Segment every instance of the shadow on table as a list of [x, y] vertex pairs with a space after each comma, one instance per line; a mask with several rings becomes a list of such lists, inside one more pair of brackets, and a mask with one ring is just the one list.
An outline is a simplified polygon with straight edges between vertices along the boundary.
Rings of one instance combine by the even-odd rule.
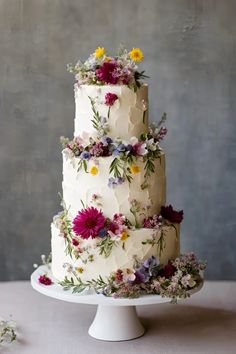
[[218, 332], [224, 328], [224, 333], [228, 327], [230, 334], [236, 333], [236, 312], [228, 310], [224, 310], [215, 308], [210, 308], [182, 305], [175, 305], [163, 306], [163, 308], [154, 312], [145, 311], [145, 317], [140, 314], [140, 319], [147, 331], [149, 335], [168, 333], [168, 336], [178, 335], [179, 339], [188, 336], [188, 337], [192, 336], [196, 339], [196, 335], [200, 335], [202, 340], [205, 335], [208, 339], [211, 335], [215, 337], [217, 332]]

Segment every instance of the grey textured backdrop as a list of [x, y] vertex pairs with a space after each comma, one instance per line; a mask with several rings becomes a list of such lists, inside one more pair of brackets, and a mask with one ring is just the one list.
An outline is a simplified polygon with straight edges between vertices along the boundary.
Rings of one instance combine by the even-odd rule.
[[59, 208], [59, 199], [57, 194], [61, 189], [61, 148], [59, 142], [60, 135], [72, 136], [74, 110], [73, 77], [65, 71], [65, 64], [87, 56], [99, 44], [112, 51], [123, 41], [128, 47], [141, 46], [145, 55], [144, 67], [149, 75], [151, 114], [152, 120], [157, 120], [165, 110], [169, 117], [168, 124], [169, 132], [164, 146], [167, 154], [168, 201], [185, 210], [185, 218], [182, 228], [182, 251], [194, 250], [203, 258], [208, 258], [207, 277], [211, 279], [236, 279], [235, 255], [236, 201], [235, 194], [236, 170], [236, 126], [235, 122], [236, 106], [236, 1], [190, 0], [123, 0], [117, 1], [101, 0], [0, 0], [0, 112], [1, 116], [0, 137], [1, 172], [0, 177], [0, 280], [27, 279], [32, 269], [32, 264], [39, 260], [40, 254], [50, 251], [50, 221]]

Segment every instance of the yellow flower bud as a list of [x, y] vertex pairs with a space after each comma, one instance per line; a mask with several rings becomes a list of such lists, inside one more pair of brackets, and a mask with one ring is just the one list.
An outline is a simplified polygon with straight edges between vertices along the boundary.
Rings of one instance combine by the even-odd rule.
[[77, 267], [76, 270], [78, 273], [83, 273], [84, 269], [81, 267]]
[[94, 176], [98, 174], [98, 167], [94, 165], [90, 168], [90, 173]]
[[141, 170], [140, 166], [136, 165], [135, 166], [134, 164], [130, 166], [130, 169], [132, 174], [136, 174], [140, 172]]
[[128, 237], [129, 236], [127, 231], [125, 229], [121, 234], [120, 239], [123, 241], [125, 241]]

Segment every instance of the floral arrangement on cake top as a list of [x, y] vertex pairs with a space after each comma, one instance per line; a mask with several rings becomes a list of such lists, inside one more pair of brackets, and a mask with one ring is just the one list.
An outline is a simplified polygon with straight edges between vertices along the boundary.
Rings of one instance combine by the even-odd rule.
[[177, 298], [185, 298], [191, 295], [189, 291], [199, 286], [203, 282], [201, 272], [206, 268], [206, 262], [198, 261], [194, 253], [188, 253], [168, 262], [167, 264], [160, 264], [157, 258], [153, 256], [141, 262], [136, 259], [133, 269], [119, 269], [112, 273], [108, 278], [104, 279], [100, 276], [99, 278], [83, 282], [72, 265], [68, 270], [72, 277], [67, 277], [59, 283], [66, 290], [72, 290], [73, 293], [80, 293], [88, 289], [94, 289], [97, 293], [116, 298], [136, 298], [142, 295], [155, 294], [170, 298], [172, 303], [176, 303]]
[[147, 78], [143, 71], [138, 71], [137, 62], [142, 61], [144, 57], [141, 48], [134, 48], [129, 51], [123, 47], [120, 47], [115, 56], [112, 56], [107, 53], [104, 47], [98, 47], [84, 62], [79, 61], [74, 65], [69, 63], [67, 67], [68, 71], [75, 74], [76, 83], [79, 85], [126, 85], [135, 90], [142, 85], [141, 84], [140, 80]]

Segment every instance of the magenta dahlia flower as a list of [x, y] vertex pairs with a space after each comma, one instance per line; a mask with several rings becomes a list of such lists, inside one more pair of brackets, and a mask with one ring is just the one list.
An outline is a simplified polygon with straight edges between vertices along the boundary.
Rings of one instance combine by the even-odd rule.
[[118, 96], [114, 93], [108, 92], [107, 94], [106, 92], [105, 99], [105, 104], [110, 107], [113, 106], [113, 105], [118, 98]]
[[119, 77], [117, 70], [117, 63], [114, 61], [106, 61], [108, 62], [104, 62], [96, 71], [96, 74], [97, 78], [101, 81], [103, 81], [108, 84], [117, 84]]
[[89, 207], [80, 211], [79, 212], [73, 221], [73, 229], [74, 233], [84, 239], [88, 239], [90, 237], [95, 238], [97, 237], [99, 232], [104, 226], [105, 222], [105, 218], [102, 212], [97, 209], [93, 207]]
[[183, 210], [177, 211], [173, 209], [172, 205], [168, 205], [170, 206], [163, 206], [161, 207], [161, 211], [160, 213], [163, 218], [171, 223], [181, 223], [183, 219]]

